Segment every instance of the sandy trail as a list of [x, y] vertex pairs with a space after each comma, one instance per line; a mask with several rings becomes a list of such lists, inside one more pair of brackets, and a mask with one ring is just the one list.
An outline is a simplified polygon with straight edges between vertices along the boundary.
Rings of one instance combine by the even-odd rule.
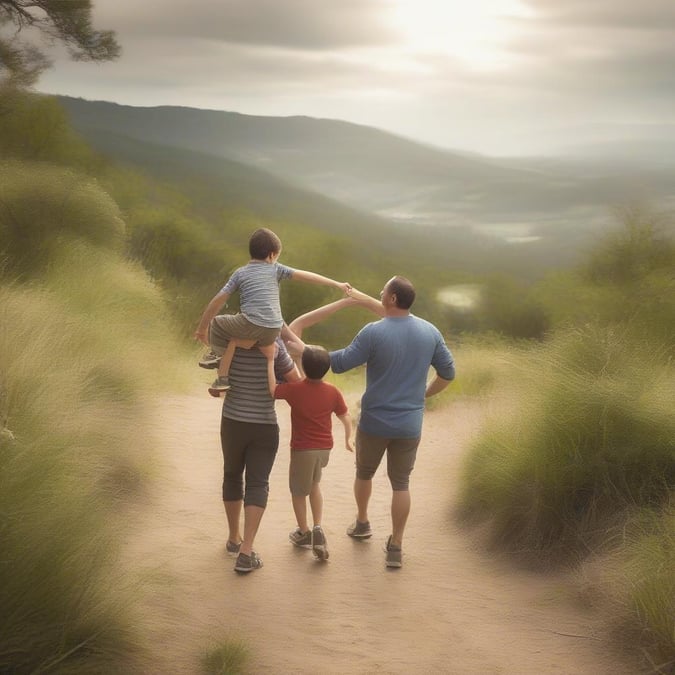
[[228, 637], [243, 638], [252, 649], [251, 673], [392, 673], [622, 675], [636, 672], [636, 665], [623, 662], [603, 636], [598, 618], [574, 604], [566, 576], [529, 574], [493, 559], [477, 548], [472, 532], [458, 528], [449, 516], [461, 457], [468, 441], [480, 428], [486, 406], [475, 403], [455, 403], [445, 410], [428, 412], [412, 485], [413, 504], [404, 546], [404, 567], [398, 571], [385, 569], [382, 545], [389, 532], [389, 485], [382, 467], [375, 478], [370, 514], [374, 537], [357, 543], [344, 534], [355, 513], [352, 493], [353, 457], [338, 445], [324, 474], [324, 523], [331, 559], [323, 564], [288, 542], [287, 533], [295, 527], [287, 485], [289, 416], [285, 402], [277, 402], [282, 442], [272, 475], [269, 504], [255, 545], [264, 562], [263, 569], [242, 577], [233, 572], [234, 560], [225, 553], [226, 526], [220, 495], [222, 460], [218, 436], [220, 403], [200, 390], [192, 395], [171, 397], [163, 402], [155, 421], [163, 454], [162, 476], [152, 501], [139, 508], [128, 546], [128, 564], [143, 571], [145, 581], [139, 603], [157, 649], [148, 673], [199, 673], [199, 656]]

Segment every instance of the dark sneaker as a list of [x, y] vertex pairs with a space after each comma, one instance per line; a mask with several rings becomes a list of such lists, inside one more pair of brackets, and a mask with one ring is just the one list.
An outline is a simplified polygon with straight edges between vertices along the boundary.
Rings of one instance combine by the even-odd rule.
[[259, 568], [263, 567], [263, 563], [254, 550], [249, 556], [243, 553], [239, 553], [234, 568], [235, 571], [241, 573], [248, 573]]
[[386, 558], [385, 561], [386, 566], [392, 568], [398, 568], [402, 567], [402, 550], [400, 546], [393, 545], [391, 542], [392, 536], [390, 535], [385, 545]]
[[372, 532], [371, 527], [369, 521], [362, 522], [355, 520], [353, 524], [347, 528], [347, 534], [351, 537], [358, 539], [363, 539], [368, 538], [372, 536]]
[[210, 350], [202, 356], [198, 362], [200, 367], [207, 369], [214, 369], [218, 367], [221, 360], [221, 356], [217, 355], [213, 350]]
[[311, 533], [312, 549], [314, 556], [319, 560], [328, 560], [329, 554], [327, 547], [326, 538], [321, 527], [317, 525], [313, 529]]
[[230, 389], [229, 378], [226, 376], [218, 376], [211, 386], [208, 390], [211, 395], [215, 397], [219, 397]]
[[226, 549], [227, 553], [233, 555], [238, 554], [241, 546], [241, 542], [237, 543], [233, 542], [228, 539], [226, 543]]
[[296, 546], [307, 549], [312, 549], [312, 532], [308, 530], [307, 532], [303, 533], [300, 528], [296, 528], [293, 532], [289, 533], [289, 540]]

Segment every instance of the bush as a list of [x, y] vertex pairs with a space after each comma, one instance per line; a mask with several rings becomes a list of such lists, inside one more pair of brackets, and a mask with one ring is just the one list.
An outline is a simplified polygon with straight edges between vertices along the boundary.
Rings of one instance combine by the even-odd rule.
[[675, 483], [675, 375], [672, 362], [664, 362], [662, 348], [647, 343], [635, 344], [614, 329], [590, 328], [566, 333], [535, 354], [522, 373], [524, 390], [519, 399], [517, 416], [511, 410], [508, 420], [494, 421], [469, 452], [463, 471], [461, 505], [464, 514], [491, 521], [494, 537], [509, 547], [537, 551], [542, 557], [568, 550], [580, 555], [595, 543], [601, 542], [606, 532], [628, 505], [657, 506], [666, 500]]
[[6, 278], [33, 277], [46, 268], [55, 252], [79, 239], [101, 247], [121, 252], [124, 239], [124, 225], [115, 202], [92, 180], [74, 172], [45, 165], [37, 165], [18, 162], [3, 162], [0, 166], [0, 271]]

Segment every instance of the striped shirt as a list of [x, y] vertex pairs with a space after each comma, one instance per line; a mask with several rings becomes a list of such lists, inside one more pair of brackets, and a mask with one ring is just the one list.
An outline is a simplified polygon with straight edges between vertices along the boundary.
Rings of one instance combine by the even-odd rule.
[[[224, 417], [243, 422], [261, 424], [277, 424], [274, 398], [270, 395], [267, 373], [267, 359], [258, 349], [254, 348], [248, 350], [237, 348], [229, 371], [229, 379], [231, 387], [224, 400], [222, 413]], [[275, 360], [275, 371], [277, 379], [281, 379], [295, 367], [282, 341], [278, 339], [276, 343], [279, 347], [279, 351]]]
[[279, 294], [279, 282], [284, 279], [291, 278], [295, 270], [277, 262], [272, 263], [252, 259], [247, 265], [237, 268], [220, 292], [225, 292], [231, 295], [238, 290], [240, 295], [240, 312], [252, 323], [258, 326], [269, 328], [282, 328], [283, 322]]

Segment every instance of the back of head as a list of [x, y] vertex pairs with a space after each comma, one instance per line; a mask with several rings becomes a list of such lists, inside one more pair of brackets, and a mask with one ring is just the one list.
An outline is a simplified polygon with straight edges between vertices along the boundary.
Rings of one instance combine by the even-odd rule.
[[413, 284], [406, 278], [401, 276], [394, 276], [388, 283], [388, 291], [396, 295], [396, 304], [397, 308], [406, 310], [410, 308], [414, 302], [416, 294]]
[[319, 380], [326, 374], [330, 367], [330, 357], [328, 351], [323, 347], [316, 345], [307, 345], [303, 351], [302, 356], [302, 367], [305, 374], [308, 379]]
[[253, 232], [249, 240], [249, 253], [252, 259], [257, 260], [265, 260], [270, 254], [274, 254], [281, 251], [281, 241], [275, 233], [266, 228], [260, 228]]

